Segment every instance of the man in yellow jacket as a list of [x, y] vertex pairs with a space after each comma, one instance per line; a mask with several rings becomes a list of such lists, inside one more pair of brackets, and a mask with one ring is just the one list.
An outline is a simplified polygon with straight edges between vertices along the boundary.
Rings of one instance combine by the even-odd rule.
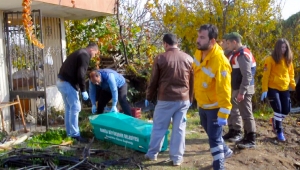
[[214, 25], [206, 24], [207, 25], [202, 25], [198, 31], [197, 46], [198, 51], [196, 51], [193, 65], [194, 71], [194, 88], [195, 96], [199, 109], [200, 121], [209, 138], [210, 151], [213, 157], [213, 170], [220, 170], [224, 169], [224, 165], [225, 159], [231, 157], [232, 152], [224, 142], [222, 135], [222, 126], [226, 125], [232, 106], [231, 101], [231, 67], [227, 58], [226, 58], [222, 49], [216, 42], [218, 30]]

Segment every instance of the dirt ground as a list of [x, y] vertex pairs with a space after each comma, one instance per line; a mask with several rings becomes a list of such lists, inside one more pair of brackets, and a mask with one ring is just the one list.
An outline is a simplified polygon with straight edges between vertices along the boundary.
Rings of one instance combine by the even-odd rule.
[[[265, 120], [256, 120], [258, 136], [257, 139], [257, 144], [256, 148], [252, 149], [241, 150], [236, 148], [234, 143], [227, 143], [230, 148], [234, 151], [234, 155], [230, 158], [226, 160], [225, 167], [229, 170], [296, 170], [300, 169], [300, 126], [298, 122], [300, 121], [300, 114], [296, 115], [290, 116], [284, 120], [284, 130], [287, 141], [285, 142], [278, 142], [274, 133], [273, 132], [269, 121]], [[187, 131], [187, 134], [195, 133], [195, 138], [186, 140], [186, 149], [184, 157], [184, 161], [182, 165], [178, 167], [172, 166], [172, 162], [165, 161], [168, 159], [168, 151], [161, 153], [158, 157], [158, 161], [143, 161], [145, 169], [155, 170], [166, 169], [193, 169], [208, 170], [212, 169], [211, 162], [212, 164], [212, 157], [210, 154], [207, 136], [203, 129], [200, 125], [196, 130]]]
[[[226, 160], [225, 167], [228, 170], [300, 170], [300, 114], [295, 114], [287, 117], [284, 121], [284, 131], [287, 141], [285, 142], [278, 142], [275, 135], [272, 131], [271, 125], [268, 120], [256, 119], [257, 131], [257, 144], [256, 148], [252, 149], [241, 150], [236, 148], [234, 143], [227, 143], [228, 145], [234, 152], [233, 156]], [[195, 116], [188, 119], [188, 125], [186, 139], [186, 149], [184, 157], [184, 161], [181, 166], [173, 167], [172, 162], [168, 161], [169, 155], [168, 150], [159, 154], [157, 161], [148, 161], [144, 159], [144, 153], [138, 152], [128, 148], [112, 144], [113, 143], [95, 140], [92, 146], [95, 149], [105, 149], [116, 153], [120, 155], [124, 158], [133, 158], [134, 162], [139, 164], [146, 170], [169, 170], [173, 169], [188, 170], [211, 170], [212, 157], [209, 150], [208, 138], [203, 128], [199, 124], [199, 117]], [[112, 156], [105, 156], [107, 160], [116, 159]], [[99, 157], [92, 158], [90, 159], [100, 160]], [[90, 126], [87, 119], [85, 124]], [[125, 169], [134, 169], [132, 168], [125, 167]], [[108, 169], [117, 169], [112, 167]], [[228, 130], [226, 127], [225, 132]], [[90, 135], [93, 136], [92, 132]]]

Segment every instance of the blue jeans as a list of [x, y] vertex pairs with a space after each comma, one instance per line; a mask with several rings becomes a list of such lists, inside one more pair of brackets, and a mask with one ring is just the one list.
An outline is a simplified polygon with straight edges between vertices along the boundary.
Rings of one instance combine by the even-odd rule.
[[58, 89], [62, 96], [64, 102], [65, 108], [65, 116], [64, 118], [67, 136], [75, 137], [80, 136], [80, 133], [78, 125], [78, 119], [79, 113], [81, 110], [81, 104], [80, 104], [78, 91], [77, 91], [73, 88], [69, 82], [63, 81], [59, 79], [58, 79], [56, 84]]
[[186, 120], [186, 114], [190, 104], [190, 101], [158, 101], [154, 111], [153, 120], [153, 127], [148, 151], [146, 155], [152, 159], [156, 158], [163, 144], [165, 134], [167, 131], [170, 124], [171, 118], [173, 119], [172, 132], [170, 141], [169, 152], [170, 159], [175, 163], [181, 163], [183, 160], [183, 156], [185, 149], [185, 142]]
[[217, 114], [219, 110], [220, 109], [205, 109], [199, 108], [200, 123], [205, 130], [208, 136], [209, 140], [210, 150], [213, 157], [213, 169], [216, 170], [223, 170], [225, 169], [224, 165], [225, 161], [224, 153], [228, 152], [228, 147], [225, 143], [222, 137], [222, 126], [219, 126], [217, 122]]

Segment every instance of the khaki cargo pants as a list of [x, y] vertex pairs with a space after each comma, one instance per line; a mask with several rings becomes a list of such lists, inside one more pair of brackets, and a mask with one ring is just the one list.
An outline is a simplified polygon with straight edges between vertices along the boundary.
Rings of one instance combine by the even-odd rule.
[[245, 94], [244, 98], [245, 99], [240, 102], [237, 102], [236, 98], [239, 92], [239, 90], [233, 90], [232, 93], [231, 99], [232, 107], [230, 115], [228, 119], [228, 125], [230, 129], [238, 130], [242, 130], [242, 124], [244, 124], [244, 130], [248, 133], [252, 132], [256, 132], [256, 126], [252, 110], [252, 98], [253, 94]]

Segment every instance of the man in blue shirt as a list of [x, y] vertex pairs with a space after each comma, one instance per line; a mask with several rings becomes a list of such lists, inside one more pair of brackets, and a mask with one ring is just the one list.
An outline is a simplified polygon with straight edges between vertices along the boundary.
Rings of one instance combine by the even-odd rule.
[[[127, 115], [131, 116], [131, 109], [127, 101], [127, 84], [124, 77], [115, 71], [111, 69], [100, 69], [98, 70], [94, 70], [89, 74], [90, 78], [89, 85], [89, 89], [90, 99], [92, 103], [92, 112], [93, 114], [98, 113], [98, 114], [103, 113], [104, 109], [108, 102], [112, 99], [112, 107], [110, 111], [111, 112], [118, 112], [116, 105], [117, 105], [118, 99], [124, 113]], [[98, 103], [98, 107], [96, 107], [96, 100]]]

